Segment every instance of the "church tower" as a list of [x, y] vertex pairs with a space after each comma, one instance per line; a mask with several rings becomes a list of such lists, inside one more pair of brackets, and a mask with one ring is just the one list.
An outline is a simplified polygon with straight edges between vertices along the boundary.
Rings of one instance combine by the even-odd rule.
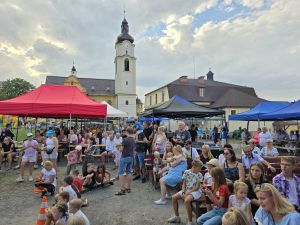
[[116, 54], [114, 62], [115, 64], [115, 84], [116, 104], [117, 108], [122, 111], [126, 112], [128, 116], [135, 116], [136, 114], [136, 59], [134, 55], [134, 39], [129, 33], [129, 28], [127, 20], [125, 18], [122, 22], [121, 29], [121, 34], [117, 38], [116, 45], [115, 43]]

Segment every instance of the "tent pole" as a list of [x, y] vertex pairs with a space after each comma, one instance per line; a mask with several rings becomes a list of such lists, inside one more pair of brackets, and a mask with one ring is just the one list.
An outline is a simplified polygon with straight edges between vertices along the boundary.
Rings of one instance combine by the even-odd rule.
[[19, 121], [19, 117], [18, 115], [17, 126], [16, 139], [17, 142], [18, 140], [18, 135]]
[[35, 125], [35, 135], [36, 137], [37, 124], [38, 118], [36, 116]]
[[81, 117], [81, 132], [82, 130], [82, 124], [83, 126], [82, 121], [83, 119]]

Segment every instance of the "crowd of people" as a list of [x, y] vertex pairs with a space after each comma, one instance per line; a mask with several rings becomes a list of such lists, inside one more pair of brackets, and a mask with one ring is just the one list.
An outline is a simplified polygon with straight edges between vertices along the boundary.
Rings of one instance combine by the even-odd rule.
[[[293, 172], [297, 163], [294, 157], [281, 157], [281, 173], [277, 174], [272, 180], [266, 180], [265, 171], [269, 170], [275, 173], [276, 169], [263, 157], [279, 157], [278, 151], [273, 145], [272, 136], [266, 127], [255, 133], [251, 139], [247, 138], [241, 159], [237, 158], [235, 149], [225, 141], [218, 157], [214, 157], [208, 145], [203, 144], [199, 152], [192, 144], [197, 140], [198, 132], [194, 133], [195, 125], [188, 129], [183, 121], [179, 121], [177, 129], [171, 137], [166, 134], [166, 129], [158, 124], [142, 123], [126, 124], [122, 127], [107, 132], [95, 127], [80, 131], [76, 127], [69, 129], [65, 127], [59, 128], [51, 128], [43, 132], [27, 133], [27, 138], [22, 145], [22, 155], [19, 159], [20, 175], [17, 179], [18, 182], [25, 182], [24, 171], [25, 165], [29, 162], [29, 181], [33, 181], [32, 172], [37, 162], [41, 157], [43, 166], [39, 177], [35, 182], [35, 186], [42, 190], [42, 197], [47, 194], [55, 195], [56, 204], [47, 215], [47, 224], [68, 224], [74, 220], [82, 220], [84, 224], [89, 224], [88, 219], [80, 209], [82, 205], [81, 192], [84, 188], [92, 189], [106, 181], [111, 185], [111, 174], [105, 167], [108, 159], [113, 158], [113, 169], [117, 170], [120, 188], [115, 194], [119, 196], [131, 193], [131, 185], [134, 180], [141, 180], [142, 183], [146, 182], [146, 172], [145, 163], [146, 157], [151, 156], [153, 178], [158, 180], [160, 188], [160, 198], [153, 202], [157, 205], [164, 205], [171, 199], [174, 215], [167, 220], [171, 223], [181, 223], [178, 200], [183, 199], [188, 219], [187, 224], [193, 224], [193, 202], [198, 201], [205, 205], [206, 209], [205, 213], [196, 218], [196, 223], [202, 225], [235, 224], [239, 225], [258, 224], [296, 225], [300, 215], [300, 178], [295, 176]], [[2, 146], [0, 164], [5, 157], [8, 161], [8, 169], [12, 169], [12, 160], [15, 150], [11, 128], [8, 124], [6, 128], [1, 134]], [[68, 161], [62, 187], [58, 188], [57, 175], [57, 159], [59, 151], [61, 145], [69, 147], [66, 156]], [[82, 164], [82, 176], [77, 168], [78, 164]], [[180, 189], [176, 194], [170, 195], [173, 189]], [[100, 163], [96, 166], [96, 158], [100, 158]]]

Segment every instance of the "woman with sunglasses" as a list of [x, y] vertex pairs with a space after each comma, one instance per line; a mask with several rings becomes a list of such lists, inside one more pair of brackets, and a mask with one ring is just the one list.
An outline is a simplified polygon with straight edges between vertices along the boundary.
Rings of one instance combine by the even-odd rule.
[[283, 197], [280, 194], [274, 186], [270, 184], [266, 183], [261, 186], [261, 187], [256, 189], [256, 193], [260, 206], [256, 213], [254, 218], [259, 225], [298, 225], [300, 218], [300, 214], [294, 210], [294, 206]]
[[244, 181], [245, 175], [245, 173], [243, 165], [239, 162], [238, 162], [234, 151], [230, 148], [225, 148], [224, 151], [225, 162], [223, 165], [225, 176], [225, 177], [233, 182], [237, 180], [242, 181]]

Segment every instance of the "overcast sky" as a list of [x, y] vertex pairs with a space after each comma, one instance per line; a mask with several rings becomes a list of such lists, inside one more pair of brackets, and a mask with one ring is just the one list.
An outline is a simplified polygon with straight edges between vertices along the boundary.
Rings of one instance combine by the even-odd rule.
[[150, 0], [20, 0], [0, 0], [0, 80], [17, 77], [21, 77], [37, 85], [44, 83], [46, 75], [68, 76], [74, 59], [78, 77], [105, 78], [114, 79], [114, 59], [115, 53], [114, 44], [119, 33], [122, 19], [124, 5], [126, 10], [126, 18], [129, 23], [130, 33], [135, 39], [137, 63], [137, 88], [139, 97], [144, 101], [144, 94], [176, 79], [182, 75], [187, 75], [191, 78], [205, 75], [210, 67], [215, 74], [215, 80], [254, 87], [259, 97], [271, 100], [285, 100], [292, 101], [300, 98], [300, 0]]

